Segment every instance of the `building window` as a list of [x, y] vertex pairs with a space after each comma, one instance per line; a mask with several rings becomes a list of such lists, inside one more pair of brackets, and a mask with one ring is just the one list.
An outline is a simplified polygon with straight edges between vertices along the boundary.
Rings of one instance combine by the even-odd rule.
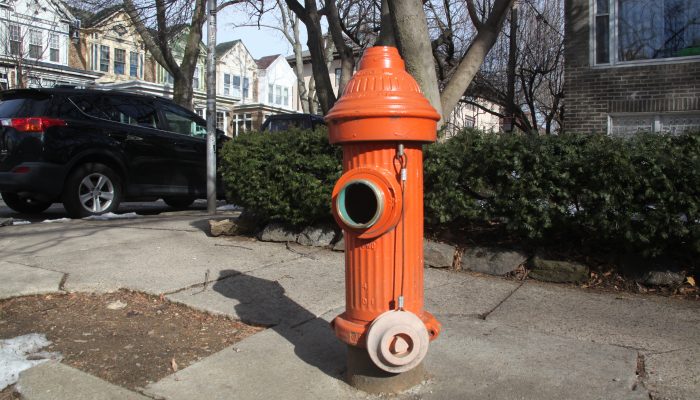
[[139, 75], [138, 70], [139, 72], [139, 53], [135, 52], [130, 52], [130, 76], [133, 77], [138, 77]]
[[97, 71], [99, 67], [98, 65], [99, 55], [99, 47], [96, 43], [92, 45], [92, 49], [91, 66], [92, 70]]
[[275, 86], [276, 92], [275, 103], [279, 105], [280, 104], [282, 103], [282, 90], [281, 86]]
[[609, 133], [614, 136], [629, 137], [642, 133], [658, 133], [674, 135], [691, 132], [696, 132], [700, 127], [700, 114], [678, 114], [674, 113], [660, 114], [641, 114], [621, 115], [614, 115], [610, 116], [609, 125]]
[[35, 29], [29, 29], [29, 58], [40, 59], [42, 55], [42, 31]]
[[49, 37], [50, 60], [50, 61], [55, 62], [59, 62], [59, 36], [56, 34], [50, 34]]
[[289, 104], [289, 90], [286, 86], [284, 89], [283, 87], [283, 105], [288, 106]]
[[244, 77], [243, 80], [243, 96], [244, 98], [248, 98], [249, 96], [249, 79], [246, 77]]
[[12, 24], [9, 27], [10, 51], [10, 55], [20, 56], [22, 49], [22, 44], [20, 26]]
[[217, 111], [216, 116], [216, 128], [225, 132], [225, 113], [221, 111]]
[[110, 52], [110, 48], [107, 46], [101, 45], [100, 48], [100, 71], [103, 72], [108, 72], [109, 70]]
[[233, 96], [236, 97], [240, 97], [241, 95], [241, 77], [237, 75], [233, 75]]
[[31, 88], [40, 88], [41, 86], [41, 79], [38, 77], [34, 76], [30, 76], [28, 82], [28, 86]]
[[240, 133], [250, 131], [252, 130], [252, 114], [248, 113], [234, 115], [235, 121], [235, 134], [237, 137]]
[[114, 67], [114, 73], [118, 75], [123, 75], [125, 72], [126, 55], [126, 51], [122, 49], [115, 49], [114, 52], [115, 52]]
[[172, 85], [174, 85], [174, 77], [166, 69], [165, 74], [165, 83]]
[[609, 0], [596, 0], [597, 4], [595, 21], [596, 27], [595, 33], [596, 53], [596, 63], [600, 64], [609, 62], [609, 17]]
[[193, 89], [199, 89], [200, 87], [200, 74], [199, 67], [195, 67], [195, 69], [193, 75]]
[[224, 74], [224, 80], [223, 91], [224, 95], [230, 95], [230, 89], [231, 79], [231, 75], [229, 74]]
[[646, 60], [674, 58], [700, 55], [700, 7], [697, 0], [595, 0], [594, 34], [595, 60], [597, 64], [613, 64]]
[[342, 69], [338, 68], [336, 68], [335, 71], [335, 87], [339, 89], [341, 77], [342, 73]]
[[268, 86], [268, 102], [269, 104], [273, 104], [274, 96], [274, 85], [270, 84]]

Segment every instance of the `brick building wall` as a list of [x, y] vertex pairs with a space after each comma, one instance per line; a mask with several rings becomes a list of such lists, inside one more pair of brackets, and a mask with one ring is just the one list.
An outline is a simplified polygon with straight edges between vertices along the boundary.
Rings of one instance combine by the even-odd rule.
[[564, 129], [569, 132], [596, 133], [608, 133], [608, 117], [618, 115], [681, 113], [700, 115], [700, 60], [667, 60], [651, 65], [591, 66], [589, 0], [565, 0], [565, 124]]

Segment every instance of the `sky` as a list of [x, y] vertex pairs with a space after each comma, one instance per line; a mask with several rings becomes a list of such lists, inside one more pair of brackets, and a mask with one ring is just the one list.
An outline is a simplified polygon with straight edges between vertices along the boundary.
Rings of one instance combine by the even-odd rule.
[[[282, 33], [274, 29], [263, 27], [259, 28], [256, 26], [243, 26], [257, 23], [257, 19], [249, 17], [248, 13], [239, 7], [231, 6], [217, 13], [217, 43], [241, 39], [254, 58], [258, 59], [268, 55], [281, 54], [285, 56], [291, 55], [293, 51], [292, 47]], [[266, 14], [260, 24], [275, 26], [280, 25], [272, 14]], [[306, 49], [306, 36], [305, 28], [302, 24], [300, 28], [301, 39], [304, 49]], [[206, 40], [206, 32], [202, 37]]]

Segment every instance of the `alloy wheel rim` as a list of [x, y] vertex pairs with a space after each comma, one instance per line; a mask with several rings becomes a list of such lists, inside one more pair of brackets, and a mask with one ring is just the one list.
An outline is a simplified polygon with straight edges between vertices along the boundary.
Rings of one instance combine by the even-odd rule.
[[81, 206], [86, 210], [92, 213], [101, 213], [108, 209], [113, 204], [115, 193], [114, 183], [105, 175], [100, 173], [93, 173], [83, 178], [79, 186], [78, 193]]

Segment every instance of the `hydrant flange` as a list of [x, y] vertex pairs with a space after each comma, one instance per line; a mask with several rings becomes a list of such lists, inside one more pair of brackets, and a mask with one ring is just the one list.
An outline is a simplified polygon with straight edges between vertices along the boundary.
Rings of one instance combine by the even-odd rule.
[[332, 193], [332, 211], [337, 223], [343, 228], [354, 233], [361, 239], [369, 239], [377, 237], [394, 228], [400, 219], [402, 202], [399, 185], [395, 177], [392, 177], [390, 172], [382, 168], [357, 168], [345, 173], [337, 182]]

